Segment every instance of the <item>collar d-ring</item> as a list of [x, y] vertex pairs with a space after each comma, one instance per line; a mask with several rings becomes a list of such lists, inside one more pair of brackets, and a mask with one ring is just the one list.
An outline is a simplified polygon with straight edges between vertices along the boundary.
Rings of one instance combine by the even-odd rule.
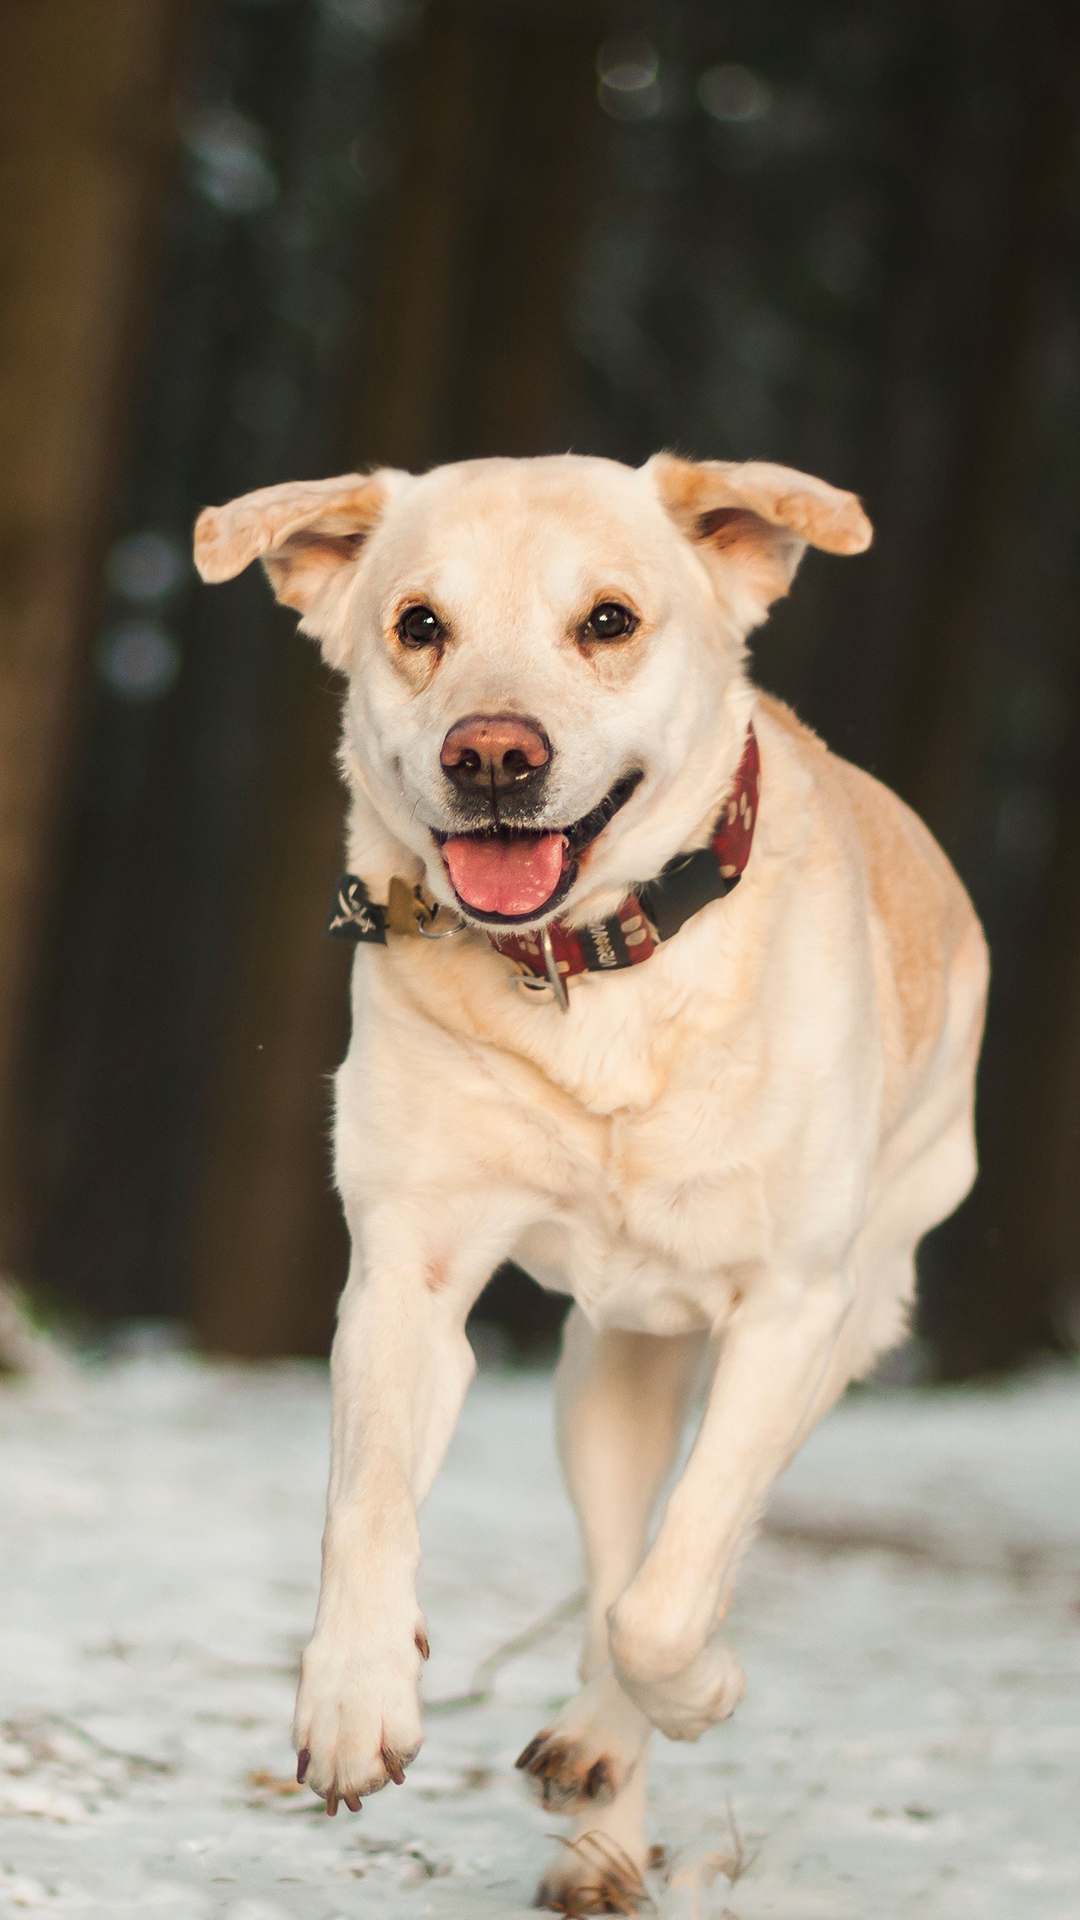
[[425, 923], [418, 918], [415, 931], [424, 939], [437, 941], [451, 936], [465, 930], [467, 923], [462, 916], [453, 913], [453, 924], [443, 927], [437, 925], [438, 916], [445, 911], [454, 912], [439, 906], [429, 922]]
[[540, 941], [547, 977], [552, 987], [556, 1002], [565, 1013], [569, 1008], [569, 998], [567, 985], [559, 969], [554, 951], [549, 926], [544, 926], [540, 933]]

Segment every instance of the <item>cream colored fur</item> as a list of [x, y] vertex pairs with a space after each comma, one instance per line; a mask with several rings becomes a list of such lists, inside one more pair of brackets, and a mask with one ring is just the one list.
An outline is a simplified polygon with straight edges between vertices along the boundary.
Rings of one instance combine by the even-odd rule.
[[[677, 852], [706, 842], [730, 787], [752, 716], [762, 755], [761, 805], [749, 865], [736, 891], [699, 912], [642, 967], [572, 981], [569, 1011], [515, 989], [513, 968], [472, 928], [435, 944], [401, 937], [356, 951], [352, 1043], [336, 1080], [336, 1171], [355, 1249], [333, 1351], [333, 1455], [318, 1618], [302, 1669], [294, 1732], [311, 1784], [333, 1806], [381, 1788], [418, 1750], [424, 1625], [416, 1599], [417, 1511], [437, 1472], [473, 1371], [465, 1317], [495, 1265], [510, 1256], [574, 1299], [556, 1385], [560, 1446], [581, 1526], [591, 1591], [582, 1691], [534, 1743], [526, 1771], [542, 1797], [643, 1864], [644, 1752], [652, 1728], [691, 1740], [737, 1704], [742, 1670], [719, 1634], [737, 1568], [776, 1475], [847, 1383], [904, 1334], [918, 1239], [953, 1209], [973, 1180], [972, 1094], [986, 983], [985, 944], [965, 893], [927, 831], [889, 791], [840, 760], [746, 677], [744, 637], [789, 583], [807, 540], [839, 553], [865, 547], [870, 529], [853, 497], [780, 468], [656, 459], [641, 470], [570, 456], [275, 488], [201, 517], [196, 548], [206, 577], [227, 578], [257, 554], [347, 680], [341, 760], [351, 793], [347, 862], [381, 900], [396, 873], [455, 905], [432, 829], [453, 825], [439, 744], [463, 714], [511, 711], [538, 717], [555, 748], [545, 825], [584, 815], [631, 764], [645, 771], [638, 790], [594, 846], [561, 916], [574, 923], [600, 918]], [[706, 1376], [707, 1401], [693, 1450], [648, 1546], [649, 1515], [674, 1458], [695, 1380]], [[589, 648], [579, 628], [598, 599], [625, 600], [641, 617], [632, 639]], [[413, 602], [433, 605], [451, 634], [441, 654], [404, 649], [395, 622]], [[597, 1870], [568, 1852], [541, 1889], [549, 1903], [603, 1898]]]

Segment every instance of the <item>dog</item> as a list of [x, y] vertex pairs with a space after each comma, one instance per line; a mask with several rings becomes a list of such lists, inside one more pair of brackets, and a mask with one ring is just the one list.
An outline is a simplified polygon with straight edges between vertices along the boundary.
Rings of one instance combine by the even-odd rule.
[[[350, 796], [347, 862], [330, 925], [356, 939], [350, 1048], [336, 1078], [335, 1169], [354, 1248], [331, 1357], [333, 1447], [318, 1615], [302, 1664], [294, 1729], [299, 1773], [333, 1811], [402, 1778], [422, 1739], [418, 1683], [429, 1644], [416, 1597], [417, 1511], [437, 1473], [474, 1369], [465, 1318], [492, 1271], [508, 1257], [572, 1300], [555, 1382], [559, 1447], [583, 1542], [590, 1594], [580, 1689], [517, 1763], [545, 1806], [574, 1816], [573, 1839], [541, 1885], [538, 1903], [567, 1912], [628, 1910], [645, 1862], [645, 1753], [652, 1730], [689, 1741], [736, 1708], [744, 1676], [720, 1632], [738, 1567], [775, 1478], [840, 1392], [904, 1336], [919, 1238], [956, 1207], [974, 1179], [973, 1088], [987, 986], [987, 950], [968, 896], [928, 831], [897, 797], [827, 748], [748, 676], [747, 637], [790, 586], [807, 543], [840, 556], [865, 550], [872, 530], [856, 497], [784, 467], [657, 456], [638, 469], [585, 456], [471, 460], [415, 476], [394, 470], [269, 487], [199, 516], [195, 552], [204, 581], [228, 580], [255, 560], [345, 681], [341, 766]], [[708, 1384], [693, 1448], [650, 1539], [651, 1512], [672, 1466], [700, 1374]]]

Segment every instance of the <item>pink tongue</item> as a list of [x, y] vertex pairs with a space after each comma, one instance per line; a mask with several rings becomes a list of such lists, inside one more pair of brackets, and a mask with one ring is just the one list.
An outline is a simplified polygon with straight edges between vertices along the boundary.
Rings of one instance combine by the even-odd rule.
[[500, 838], [453, 837], [444, 843], [443, 853], [453, 886], [464, 903], [481, 911], [522, 917], [540, 909], [557, 888], [563, 869], [566, 841], [561, 833]]

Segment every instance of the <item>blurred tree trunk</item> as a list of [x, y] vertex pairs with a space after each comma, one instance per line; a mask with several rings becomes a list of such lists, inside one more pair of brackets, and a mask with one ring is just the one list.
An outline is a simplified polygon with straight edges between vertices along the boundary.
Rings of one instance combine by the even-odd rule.
[[171, 142], [168, 97], [192, 0], [6, 0], [0, 15], [0, 925], [0, 1262], [17, 1267], [25, 1260], [30, 1230], [20, 1116], [26, 1034], [33, 1001], [35, 957], [52, 904], [50, 882], [72, 760], [79, 748], [78, 701], [120, 439], [123, 412], [146, 280], [151, 220]]
[[[562, 0], [434, 0], [399, 83], [405, 139], [402, 174], [388, 210], [384, 264], [368, 339], [357, 326], [363, 373], [346, 405], [348, 424], [340, 464], [387, 463], [414, 468], [467, 455], [560, 450], [567, 434], [563, 397], [568, 358], [563, 315], [581, 210], [588, 202], [595, 121], [595, 52], [603, 21], [598, 8]], [[343, 798], [333, 763], [337, 712], [315, 652], [297, 639], [297, 669], [282, 716], [262, 839], [267, 865], [247, 916], [209, 1128], [206, 1164], [190, 1254], [197, 1338], [204, 1348], [252, 1356], [326, 1351], [346, 1262], [346, 1236], [330, 1186], [328, 1074], [348, 1040], [347, 951], [321, 934], [339, 860]]]
[[1080, 9], [1073, 0], [1048, 0], [1032, 10], [1032, 36], [1040, 41], [1028, 122], [1017, 157], [1005, 235], [986, 290], [970, 378], [956, 421], [925, 617], [912, 649], [906, 698], [902, 703], [893, 776], [898, 789], [952, 853], [957, 850], [969, 820], [975, 787], [983, 639], [990, 609], [1015, 550], [1021, 496], [1028, 481], [1037, 430], [1037, 400], [1056, 288], [1076, 226], [1077, 157], [1080, 134]]
[[570, 416], [566, 302], [598, 158], [595, 56], [608, 14], [599, 0], [432, 0], [422, 43], [405, 85], [409, 128], [401, 181], [388, 215], [386, 251], [365, 377], [359, 382], [351, 442], [363, 458], [420, 470], [434, 462], [493, 454], [523, 455], [566, 449]]
[[1012, 997], [1018, 1015], [988, 1105], [995, 1123], [981, 1144], [982, 1171], [975, 1192], [952, 1232], [951, 1283], [935, 1308], [933, 1332], [938, 1375], [951, 1381], [1015, 1368], [1041, 1353], [1075, 1348], [1080, 1337], [1080, 701], [1074, 701], [1072, 723], [1060, 756], [1057, 789], [1058, 828], [1053, 857], [1031, 917], [1024, 963]]
[[[913, 662], [901, 734], [897, 785], [952, 853], [962, 852], [977, 792], [980, 694], [985, 683], [984, 641], [995, 597], [1007, 588], [1039, 431], [1038, 401], [1063, 265], [1075, 236], [1080, 134], [1080, 11], [1068, 0], [1052, 0], [1031, 18], [1042, 40], [1027, 127], [1017, 156], [1007, 230], [988, 288], [982, 332], [956, 427], [934, 584]], [[958, 1379], [1008, 1368], [1064, 1341], [1061, 1307], [1066, 1275], [1080, 1273], [1080, 1219], [1073, 1199], [1080, 1110], [1080, 786], [1080, 741], [1075, 732], [1062, 761], [1059, 832], [1052, 867], [1031, 918], [1022, 977], [1010, 992], [1018, 1015], [1008, 1036], [999, 1033], [979, 1098], [980, 1181], [970, 1202], [942, 1233], [943, 1270], [926, 1304], [925, 1321], [941, 1378]]]
[[254, 1357], [326, 1353], [347, 1258], [347, 1235], [331, 1182], [329, 1147], [329, 1078], [348, 1042], [349, 947], [322, 936], [339, 862], [344, 799], [335, 772], [339, 693], [313, 645], [298, 636], [270, 757], [275, 773], [260, 820], [258, 868], [250, 883], [233, 988], [223, 1022], [223, 1049], [208, 1132], [205, 1170], [194, 1215], [191, 1258], [196, 1336], [203, 1349]]

